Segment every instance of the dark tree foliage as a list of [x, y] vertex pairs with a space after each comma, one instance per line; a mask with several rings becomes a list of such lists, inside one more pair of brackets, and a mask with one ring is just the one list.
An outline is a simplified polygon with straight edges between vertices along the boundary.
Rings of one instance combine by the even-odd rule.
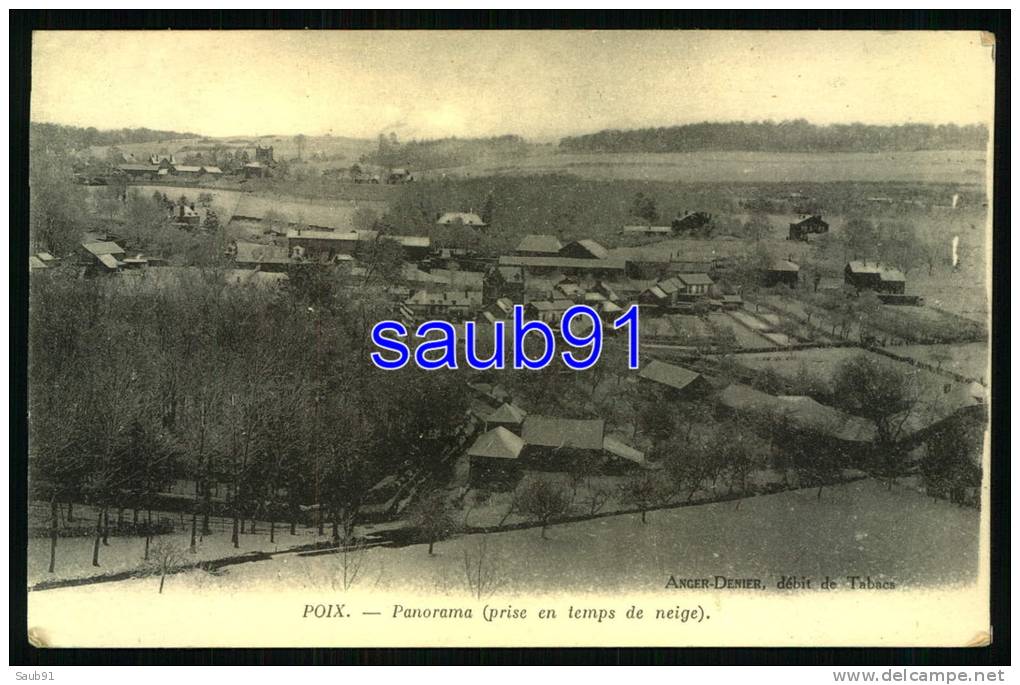
[[727, 150], [786, 152], [854, 152], [985, 149], [989, 133], [984, 125], [954, 125], [909, 124], [893, 126], [866, 125], [857, 123], [820, 126], [799, 119], [791, 121], [701, 123], [670, 127], [627, 130], [606, 130], [591, 134], [566, 137], [560, 140], [560, 149], [573, 152], [651, 152], [655, 153]]

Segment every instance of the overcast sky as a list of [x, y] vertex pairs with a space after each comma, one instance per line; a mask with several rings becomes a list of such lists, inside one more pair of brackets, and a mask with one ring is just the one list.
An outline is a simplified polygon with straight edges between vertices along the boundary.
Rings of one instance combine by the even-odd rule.
[[805, 118], [815, 123], [991, 122], [994, 80], [992, 52], [977, 33], [879, 32], [258, 32], [37, 32], [33, 39], [32, 120], [102, 128], [144, 127], [194, 132], [210, 136], [316, 134], [368, 137], [395, 130], [401, 138], [517, 134], [537, 140], [602, 129], [673, 125], [692, 122]]

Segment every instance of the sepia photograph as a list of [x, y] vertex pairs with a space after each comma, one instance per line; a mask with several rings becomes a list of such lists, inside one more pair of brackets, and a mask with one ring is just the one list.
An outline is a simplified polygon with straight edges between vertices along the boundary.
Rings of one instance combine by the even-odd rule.
[[28, 453], [26, 494], [28, 639], [34, 647], [976, 647], [990, 644], [992, 209], [996, 38], [982, 31], [513, 30], [41, 31], [31, 37], [27, 350]]

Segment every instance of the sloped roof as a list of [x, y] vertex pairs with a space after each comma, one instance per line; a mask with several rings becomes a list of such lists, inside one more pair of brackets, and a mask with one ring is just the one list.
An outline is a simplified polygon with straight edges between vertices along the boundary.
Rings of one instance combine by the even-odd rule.
[[116, 270], [120, 265], [116, 258], [111, 254], [103, 254], [101, 255], [97, 255], [97, 259], [102, 265], [111, 270]]
[[485, 222], [475, 213], [467, 212], [446, 212], [437, 220], [437, 224], [448, 225], [458, 221], [466, 225], [477, 226], [486, 226]]
[[29, 270], [38, 269], [43, 269], [47, 268], [46, 264], [42, 260], [35, 256], [29, 255]]
[[528, 413], [515, 405], [504, 403], [491, 414], [486, 419], [491, 422], [519, 424], [523, 422]]
[[201, 166], [183, 165], [175, 165], [174, 169], [178, 172], [193, 173], [199, 173], [203, 170]]
[[639, 372], [639, 377], [671, 387], [679, 390], [684, 388], [703, 376], [700, 374], [682, 367], [655, 360], [653, 360]]
[[502, 459], [517, 459], [525, 444], [524, 440], [500, 425], [479, 436], [467, 451], [468, 456]]
[[590, 450], [601, 450], [603, 446], [604, 423], [602, 419], [581, 420], [529, 415], [523, 423], [522, 436], [525, 444], [556, 448], [570, 448]]
[[531, 252], [546, 253], [552, 255], [558, 254], [562, 246], [560, 242], [556, 237], [545, 234], [527, 234], [516, 247], [516, 251], [521, 252]]
[[836, 438], [848, 442], [870, 442], [874, 440], [876, 432], [873, 423], [860, 417], [850, 416], [837, 409], [821, 404], [809, 397], [803, 396], [773, 396], [743, 384], [732, 384], [720, 392], [718, 398], [720, 403], [732, 409], [741, 411], [774, 412], [788, 419], [797, 428]]
[[771, 262], [770, 267], [770, 271], [795, 272], [799, 272], [800, 268], [796, 263], [788, 260], [776, 259]]
[[124, 250], [116, 243], [109, 241], [96, 241], [82, 244], [83, 248], [94, 256], [98, 257], [104, 255], [115, 255], [124, 254]]
[[594, 240], [590, 239], [581, 239], [564, 246], [561, 250], [565, 250], [573, 245], [579, 246], [591, 255], [595, 259], [606, 259], [610, 256], [608, 250], [603, 246]]
[[235, 263], [270, 264], [285, 264], [291, 262], [287, 247], [244, 242], [238, 241], [236, 245]]
[[687, 286], [698, 285], [713, 285], [714, 281], [706, 274], [702, 273], [683, 273], [676, 276], [678, 278]]
[[202, 168], [206, 173], [210, 173], [215, 174], [223, 173], [221, 168], [217, 166], [203, 166]]
[[509, 256], [505, 255], [499, 257], [499, 265], [504, 266], [515, 266], [545, 268], [565, 268], [615, 270], [623, 271], [626, 267], [626, 261], [622, 259], [584, 259], [548, 256]]
[[851, 261], [848, 265], [852, 273], [859, 274], [877, 274], [882, 281], [895, 281], [893, 282], [905, 281], [905, 275], [898, 268], [885, 265], [875, 262]]
[[633, 462], [639, 464], [644, 464], [646, 460], [644, 453], [630, 446], [619, 440], [609, 436], [606, 436], [603, 441], [603, 449], [607, 452], [613, 455]]

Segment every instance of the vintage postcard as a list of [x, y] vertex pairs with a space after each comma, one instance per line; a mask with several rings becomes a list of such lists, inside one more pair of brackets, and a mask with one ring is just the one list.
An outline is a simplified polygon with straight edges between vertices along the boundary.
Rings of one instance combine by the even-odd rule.
[[28, 530], [28, 635], [40, 647], [811, 646], [975, 646], [989, 643], [989, 477], [991, 190], [995, 39], [979, 32], [582, 31], [37, 31], [32, 38], [30, 176], [29, 451]]

